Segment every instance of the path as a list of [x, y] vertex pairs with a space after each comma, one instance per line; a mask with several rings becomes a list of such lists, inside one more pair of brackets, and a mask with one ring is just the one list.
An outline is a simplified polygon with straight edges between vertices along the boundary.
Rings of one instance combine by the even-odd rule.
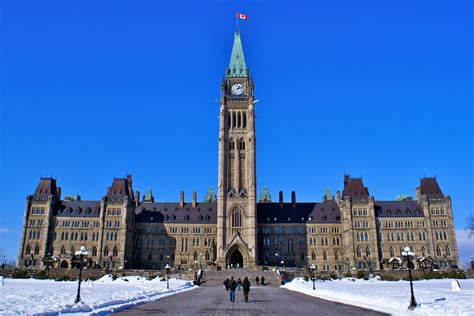
[[248, 304], [244, 302], [242, 292], [237, 291], [235, 303], [229, 302], [228, 294], [216, 280], [209, 280], [198, 289], [186, 292], [141, 305], [135, 307], [118, 313], [124, 315], [166, 314], [179, 315], [294, 315], [349, 315], [353, 316], [360, 315], [368, 316], [373, 315], [383, 315], [382, 313], [320, 299], [284, 289], [274, 286], [258, 286], [252, 285]]

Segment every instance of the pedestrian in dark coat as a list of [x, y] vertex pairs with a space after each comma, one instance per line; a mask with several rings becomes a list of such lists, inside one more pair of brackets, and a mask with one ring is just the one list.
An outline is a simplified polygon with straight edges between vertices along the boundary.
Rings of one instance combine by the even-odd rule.
[[257, 276], [255, 279], [256, 285], [258, 285], [260, 281], [259, 277]]
[[232, 276], [229, 282], [229, 294], [230, 302], [235, 302], [235, 291], [237, 287], [237, 282], [235, 281], [233, 276]]
[[264, 284], [265, 280], [264, 276], [262, 276], [261, 279], [261, 284], [264, 285], [265, 285], [265, 282]]
[[242, 286], [242, 282], [240, 278], [238, 278], [237, 283], [237, 287], [240, 292]]
[[230, 281], [228, 277], [225, 281], [224, 279], [223, 285], [226, 291], [229, 291], [229, 283]]
[[246, 302], [248, 302], [248, 298], [251, 285], [249, 280], [248, 279], [247, 275], [244, 279], [244, 281], [242, 282], [243, 294], [245, 303]]

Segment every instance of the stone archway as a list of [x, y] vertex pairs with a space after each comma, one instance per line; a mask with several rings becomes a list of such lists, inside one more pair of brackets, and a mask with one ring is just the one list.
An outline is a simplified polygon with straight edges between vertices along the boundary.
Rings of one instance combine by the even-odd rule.
[[238, 245], [234, 245], [227, 251], [226, 260], [226, 267], [235, 268], [247, 268], [248, 266], [249, 260], [249, 256], [247, 251], [242, 247]]

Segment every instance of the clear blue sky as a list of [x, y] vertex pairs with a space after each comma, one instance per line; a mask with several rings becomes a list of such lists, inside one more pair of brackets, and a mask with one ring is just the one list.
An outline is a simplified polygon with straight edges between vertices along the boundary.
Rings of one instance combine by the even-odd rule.
[[240, 25], [247, 64], [254, 79], [257, 102], [257, 171], [258, 191], [266, 185], [275, 199], [282, 189], [287, 200], [294, 189], [299, 201], [320, 201], [326, 187], [341, 190], [344, 172], [362, 177], [371, 195], [380, 200], [394, 199], [397, 194], [414, 195], [420, 177], [436, 175], [443, 192], [452, 196], [456, 229], [466, 229], [466, 218], [473, 210], [472, 12], [471, 1], [233, 1], [38, 1], [5, 1], [1, 2], [0, 53], [0, 151], [0, 247], [15, 260], [19, 243], [25, 196], [33, 192], [41, 175], [56, 177], [64, 195], [78, 193], [84, 200], [101, 199], [114, 176], [133, 173], [134, 189], [143, 192], [151, 186], [158, 201], [177, 201], [181, 189], [189, 200], [194, 189], [202, 200], [208, 187], [216, 187], [217, 173], [218, 98], [220, 83], [229, 60], [237, 10], [251, 17]]

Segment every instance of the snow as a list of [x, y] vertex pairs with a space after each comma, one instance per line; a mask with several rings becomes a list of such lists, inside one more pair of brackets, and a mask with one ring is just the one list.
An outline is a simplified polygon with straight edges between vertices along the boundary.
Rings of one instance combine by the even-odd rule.
[[415, 298], [418, 304], [417, 308], [413, 311], [408, 311], [407, 308], [410, 302], [410, 287], [408, 281], [381, 281], [376, 279], [366, 280], [348, 278], [339, 280], [327, 281], [316, 281], [316, 290], [312, 290], [312, 282], [297, 278], [281, 287], [324, 299], [362, 307], [395, 315], [474, 315], [474, 279], [458, 280], [462, 291], [453, 291], [451, 285], [452, 279], [445, 279], [414, 281], [413, 283]]
[[107, 275], [96, 281], [86, 281], [81, 284], [81, 302], [74, 304], [74, 300], [77, 292], [77, 281], [63, 281], [27, 279], [4, 279], [4, 286], [0, 286], [0, 315], [22, 314], [35, 315], [48, 315], [63, 314], [86, 315], [95, 314], [104, 315], [137, 305], [196, 288], [190, 281], [176, 279], [169, 279], [170, 290], [166, 290], [166, 281], [160, 281], [159, 277], [151, 280], [138, 276], [119, 277], [114, 281], [111, 275]]

